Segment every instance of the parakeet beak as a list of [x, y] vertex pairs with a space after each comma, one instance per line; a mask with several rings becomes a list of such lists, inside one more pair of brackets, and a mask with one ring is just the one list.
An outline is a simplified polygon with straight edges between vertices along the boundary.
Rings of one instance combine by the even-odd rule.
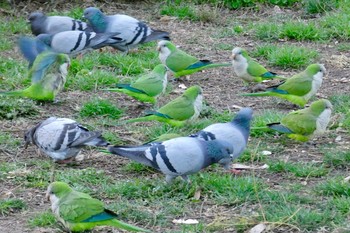
[[49, 191], [48, 193], [47, 191], [45, 196], [46, 200], [50, 202], [50, 198]]
[[236, 55], [234, 54], [233, 54], [229, 57], [233, 60], [234, 60]]
[[157, 51], [160, 52], [161, 51], [161, 47], [159, 46], [157, 46]]

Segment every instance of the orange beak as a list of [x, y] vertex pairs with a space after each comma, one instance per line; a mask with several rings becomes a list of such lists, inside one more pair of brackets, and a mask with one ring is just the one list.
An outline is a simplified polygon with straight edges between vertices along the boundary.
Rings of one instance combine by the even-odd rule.
[[159, 46], [157, 46], [157, 51], [160, 52], [161, 51], [161, 47]]
[[234, 60], [236, 55], [234, 54], [233, 54], [229, 57], [233, 60]]

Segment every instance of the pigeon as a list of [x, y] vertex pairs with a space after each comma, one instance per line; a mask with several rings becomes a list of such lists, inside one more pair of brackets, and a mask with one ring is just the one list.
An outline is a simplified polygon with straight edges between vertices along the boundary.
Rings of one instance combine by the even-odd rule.
[[97, 199], [93, 198], [87, 194], [73, 190], [67, 183], [57, 181], [50, 184], [46, 193], [46, 197], [51, 203], [51, 208], [58, 221], [65, 227], [68, 232], [81, 232], [92, 229], [97, 226], [110, 226], [115, 227], [129, 231], [138, 232], [151, 232], [151, 231], [128, 224], [117, 219], [118, 215], [110, 210], [106, 209], [103, 202]]
[[111, 43], [115, 43], [113, 37], [121, 33], [100, 33], [80, 31], [65, 31], [54, 34], [39, 34], [36, 38], [44, 43], [49, 47], [55, 52], [59, 53], [63, 53], [74, 56], [87, 50], [98, 49], [108, 45]]
[[65, 31], [69, 31], [73, 30], [82, 31], [86, 30], [88, 27], [87, 23], [65, 16], [46, 16], [43, 12], [38, 11], [34, 12], [33, 12], [29, 15], [28, 20], [31, 25], [31, 29], [32, 33], [36, 36], [40, 34], [55, 34], [59, 32]]
[[45, 154], [53, 159], [56, 163], [68, 163], [76, 157], [84, 146], [88, 146], [105, 147], [109, 145], [109, 143], [103, 139], [100, 132], [94, 131], [90, 131], [72, 119], [64, 118], [51, 117], [41, 122], [26, 132], [24, 138], [26, 147], [30, 144], [34, 144]]
[[157, 30], [152, 29], [144, 23], [130, 16], [121, 14], [109, 15], [105, 15], [97, 8], [93, 7], [85, 8], [83, 17], [87, 19], [93, 30], [97, 33], [102, 33], [119, 32], [118, 38], [120, 38], [120, 40], [111, 46], [121, 51], [126, 52], [131, 48], [135, 47], [139, 44], [149, 42], [155, 40], [170, 40], [168, 32]]
[[175, 177], [181, 176], [184, 180], [188, 181], [188, 175], [196, 173], [202, 169], [216, 163], [223, 165], [225, 169], [228, 169], [232, 158], [232, 147], [226, 141], [218, 140], [206, 141], [191, 137], [178, 137], [159, 143], [151, 143], [139, 146], [109, 146], [108, 151], [113, 154], [128, 158], [135, 161], [154, 168], [166, 175], [166, 182], [171, 183]]
[[236, 159], [242, 154], [245, 149], [248, 142], [250, 131], [250, 126], [253, 115], [253, 110], [250, 108], [242, 108], [232, 120], [231, 122], [223, 123], [216, 123], [208, 126], [202, 130], [195, 134], [189, 135], [192, 137], [198, 138], [202, 140], [208, 141], [213, 140], [219, 140], [226, 141], [231, 147], [233, 151], [233, 155], [232, 159]]

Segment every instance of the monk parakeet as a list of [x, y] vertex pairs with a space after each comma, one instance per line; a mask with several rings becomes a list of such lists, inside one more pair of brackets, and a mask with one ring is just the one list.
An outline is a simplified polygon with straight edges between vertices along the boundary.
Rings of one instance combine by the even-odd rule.
[[142, 102], [149, 102], [153, 104], [156, 102], [156, 98], [165, 91], [167, 84], [167, 68], [163, 64], [159, 64], [149, 73], [145, 74], [141, 76], [135, 81], [130, 84], [117, 84], [117, 88], [106, 89], [112, 91], [121, 92], [133, 97], [138, 100]]
[[151, 231], [127, 224], [127, 223], [117, 220], [117, 214], [105, 208], [103, 202], [92, 197], [87, 194], [73, 190], [69, 185], [63, 182], [54, 182], [49, 185], [46, 196], [51, 203], [51, 208], [56, 217], [69, 232], [80, 232], [88, 230], [98, 226], [111, 226], [134, 232], [151, 232]]
[[153, 29], [147, 25], [143, 22], [136, 19], [130, 16], [121, 14], [109, 15], [105, 15], [97, 8], [93, 7], [89, 7], [84, 10], [84, 16], [89, 22], [94, 32], [99, 33], [110, 33], [119, 32], [120, 34], [115, 37], [115, 43], [109, 45], [119, 50], [127, 52], [129, 49], [135, 47], [139, 44], [144, 43], [155, 40], [170, 40], [168, 32]]
[[315, 136], [320, 135], [324, 133], [329, 122], [331, 117], [332, 105], [329, 100], [324, 99], [320, 99], [322, 100], [315, 101], [307, 108], [291, 112], [287, 115], [282, 118], [281, 122], [268, 124], [267, 126], [272, 129], [282, 133], [288, 134], [288, 138], [289, 137], [298, 141], [304, 142]]
[[202, 109], [202, 91], [201, 87], [197, 86], [192, 86], [186, 90], [183, 94], [160, 108], [156, 111], [150, 111], [146, 112], [145, 116], [133, 119], [128, 120], [124, 123], [140, 122], [145, 121], [157, 120], [158, 121], [167, 123], [174, 126], [182, 126], [186, 120], [192, 120], [197, 119]]
[[311, 97], [315, 95], [322, 83], [323, 77], [326, 71], [325, 67], [320, 64], [311, 64], [302, 72], [291, 77], [279, 84], [271, 87], [267, 88], [265, 92], [241, 94], [243, 96], [275, 96], [289, 101], [302, 107], [304, 107]]
[[282, 78], [276, 75], [276, 73], [268, 71], [267, 69], [260, 64], [255, 61], [250, 57], [249, 56], [246, 50], [245, 50], [241, 48], [237, 47], [232, 50], [232, 63], [234, 71], [238, 77], [242, 79], [245, 83], [260, 82], [264, 80], [270, 80], [274, 78]]
[[67, 70], [70, 64], [70, 60], [67, 54], [59, 54], [52, 52], [45, 51], [39, 54], [36, 58], [29, 72], [28, 76], [31, 80], [31, 86], [23, 90], [12, 91], [4, 92], [0, 92], [0, 95], [14, 96], [25, 97], [35, 100], [42, 101], [51, 101], [55, 100], [56, 95], [63, 89], [66, 81]]
[[173, 73], [175, 77], [179, 77], [192, 74], [196, 72], [200, 71], [204, 69], [223, 66], [231, 66], [231, 63], [213, 63], [208, 60], [200, 60], [195, 57], [190, 55], [179, 49], [173, 44], [169, 41], [164, 40], [159, 42], [157, 49], [159, 52], [159, 58], [164, 65], [166, 65], [169, 70]]

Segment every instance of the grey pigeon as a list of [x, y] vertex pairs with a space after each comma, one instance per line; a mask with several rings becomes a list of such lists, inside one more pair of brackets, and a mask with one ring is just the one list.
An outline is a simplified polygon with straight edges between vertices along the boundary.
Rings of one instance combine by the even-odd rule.
[[246, 147], [248, 140], [250, 132], [250, 124], [252, 119], [253, 111], [251, 108], [242, 108], [233, 119], [231, 122], [223, 123], [217, 123], [210, 125], [197, 133], [190, 136], [197, 138], [207, 141], [214, 140], [221, 140], [225, 141], [230, 144], [233, 151], [233, 159], [239, 157]]
[[201, 140], [197, 138], [187, 137], [180, 137], [172, 139], [159, 143], [154, 143], [138, 146], [109, 146], [108, 149], [110, 153], [129, 158], [135, 161], [154, 168], [161, 171], [162, 173], [166, 175], [166, 180], [169, 184], [176, 176], [181, 176], [184, 180], [188, 180], [187, 174], [193, 174], [210, 165], [216, 163], [223, 165], [227, 169], [228, 169], [232, 159], [232, 151], [229, 144], [227, 142], [218, 140], [208, 141]]
[[144, 23], [130, 16], [121, 14], [109, 15], [110, 16], [105, 15], [98, 9], [94, 7], [89, 7], [84, 10], [84, 18], [86, 18], [94, 31], [97, 33], [116, 32], [120, 32], [121, 34], [117, 36], [121, 39], [111, 46], [121, 51], [126, 52], [131, 48], [135, 47], [139, 44], [144, 43], [155, 40], [170, 40], [168, 32], [153, 29], [148, 26]]
[[101, 48], [116, 41], [112, 38], [121, 33], [100, 33], [80, 31], [64, 31], [54, 34], [41, 34], [36, 37], [39, 40], [43, 42], [48, 46], [54, 51], [58, 53], [63, 53], [71, 55], [76, 55], [90, 49], [96, 49]]
[[87, 23], [72, 18], [67, 16], [46, 16], [43, 12], [38, 11], [34, 12], [33, 12], [29, 15], [28, 20], [31, 25], [31, 29], [32, 33], [36, 36], [40, 34], [55, 34], [59, 32], [66, 31], [75, 30], [82, 31], [87, 29], [88, 27]]
[[78, 155], [83, 146], [89, 146], [105, 147], [109, 145], [102, 137], [100, 132], [94, 131], [90, 131], [71, 119], [65, 118], [50, 117], [29, 130], [25, 134], [24, 139], [27, 147], [31, 143], [35, 145], [44, 153], [50, 157], [56, 162], [61, 163], [65, 163], [69, 162]]

